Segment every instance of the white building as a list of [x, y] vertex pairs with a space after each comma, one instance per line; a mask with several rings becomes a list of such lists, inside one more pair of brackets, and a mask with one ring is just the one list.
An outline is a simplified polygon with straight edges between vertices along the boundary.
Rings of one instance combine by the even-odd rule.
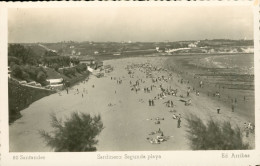
[[118, 52], [117, 52], [112, 54], [116, 56], [118, 56], [122, 54]]
[[194, 43], [191, 43], [187, 46], [190, 48], [194, 48], [198, 46]]
[[63, 78], [60, 78], [56, 79], [47, 79], [47, 81], [51, 84], [49, 85], [61, 84], [63, 82]]

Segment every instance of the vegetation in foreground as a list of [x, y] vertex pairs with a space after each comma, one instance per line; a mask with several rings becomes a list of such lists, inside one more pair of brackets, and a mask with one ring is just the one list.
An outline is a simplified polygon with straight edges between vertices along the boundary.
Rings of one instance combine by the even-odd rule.
[[49, 133], [43, 130], [40, 131], [40, 135], [44, 138], [47, 143], [47, 145], [51, 147], [57, 152], [75, 152], [92, 151], [96, 151], [96, 147], [94, 147], [98, 142], [98, 141], [95, 137], [101, 132], [104, 127], [103, 126], [100, 115], [91, 117], [90, 114], [73, 112], [70, 118], [67, 118], [64, 122], [60, 119], [57, 118], [55, 114], [51, 114], [51, 125], [54, 129], [54, 131], [50, 132]]
[[193, 150], [242, 150], [247, 149], [249, 148], [249, 144], [243, 142], [242, 137], [242, 132], [238, 126], [234, 127], [233, 129], [230, 123], [231, 122], [225, 122], [222, 124], [213, 120], [212, 119], [208, 120], [207, 124], [205, 125], [200, 118], [195, 115], [190, 115], [188, 119], [187, 120], [187, 126], [188, 130], [187, 131], [188, 135], [187, 135], [189, 142], [190, 140], [190, 145]]

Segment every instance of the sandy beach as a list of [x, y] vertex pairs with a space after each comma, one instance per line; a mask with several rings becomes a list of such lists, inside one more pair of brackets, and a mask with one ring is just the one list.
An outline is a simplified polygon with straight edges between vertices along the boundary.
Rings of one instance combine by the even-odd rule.
[[[105, 127], [98, 137], [99, 142], [97, 146], [97, 151], [133, 151], [166, 150], [190, 150], [189, 142], [186, 138], [186, 119], [190, 113], [198, 116], [206, 122], [210, 118], [219, 121], [230, 121], [233, 126], [238, 126], [242, 128], [244, 123], [251, 120], [238, 111], [232, 112], [228, 106], [216, 100], [213, 100], [206, 95], [202, 93], [198, 96], [192, 89], [189, 96], [186, 96], [189, 84], [180, 82], [181, 78], [179, 74], [173, 72], [165, 69], [163, 67], [167, 57], [138, 57], [104, 61], [104, 65], [110, 65], [115, 69], [110, 73], [106, 73], [104, 77], [98, 78], [93, 75], [91, 75], [88, 81], [81, 82], [70, 89], [68, 94], [64, 91], [48, 96], [37, 101], [21, 112], [22, 118], [18, 119], [9, 127], [10, 147], [10, 151], [15, 152], [29, 152], [52, 151], [45, 143], [38, 133], [39, 130], [51, 131], [50, 120], [50, 114], [54, 113], [59, 117], [64, 119], [72, 112], [76, 111], [89, 113], [93, 115], [100, 114]], [[168, 140], [160, 143], [161, 144], [151, 143], [153, 139], [161, 135], [161, 131]], [[160, 96], [162, 89], [178, 90], [177, 95], [165, 95]], [[244, 135], [244, 140], [250, 143], [251, 148], [254, 148], [254, 135], [251, 133], [247, 139]], [[181, 116], [181, 127], [177, 128], [178, 120], [173, 118], [173, 115]], [[186, 107], [184, 102], [190, 99], [192, 103]], [[149, 100], [154, 100], [154, 106], [149, 106]], [[174, 105], [167, 107], [167, 101], [171, 101]], [[217, 114], [217, 108], [221, 109], [220, 114]], [[146, 88], [150, 89], [147, 92]]]

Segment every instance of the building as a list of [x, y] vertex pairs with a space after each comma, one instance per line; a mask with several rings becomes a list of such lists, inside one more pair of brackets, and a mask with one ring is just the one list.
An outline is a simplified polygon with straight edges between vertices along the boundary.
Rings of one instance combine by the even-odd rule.
[[118, 56], [122, 54], [120, 52], [116, 52], [112, 54], [116, 56]]
[[90, 57], [83, 57], [79, 59], [80, 63], [80, 64], [93, 65], [95, 64], [95, 62], [94, 58]]
[[60, 78], [56, 79], [47, 79], [47, 80], [50, 84], [51, 85], [59, 84], [63, 83], [63, 78]]
[[63, 82], [64, 82], [63, 78], [59, 78], [55, 79], [47, 79], [47, 80], [49, 83], [50, 84], [46, 87], [52, 88], [50, 89], [62, 90], [64, 86], [63, 87]]
[[191, 43], [187, 46], [190, 48], [194, 48], [198, 46], [194, 43]]

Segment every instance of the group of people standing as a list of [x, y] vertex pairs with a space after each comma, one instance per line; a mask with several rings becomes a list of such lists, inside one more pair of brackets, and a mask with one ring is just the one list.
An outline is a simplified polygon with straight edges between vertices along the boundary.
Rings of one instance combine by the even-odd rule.
[[154, 106], [155, 104], [154, 105], [154, 100], [153, 99], [149, 99], [148, 103], [149, 101], [149, 106]]

